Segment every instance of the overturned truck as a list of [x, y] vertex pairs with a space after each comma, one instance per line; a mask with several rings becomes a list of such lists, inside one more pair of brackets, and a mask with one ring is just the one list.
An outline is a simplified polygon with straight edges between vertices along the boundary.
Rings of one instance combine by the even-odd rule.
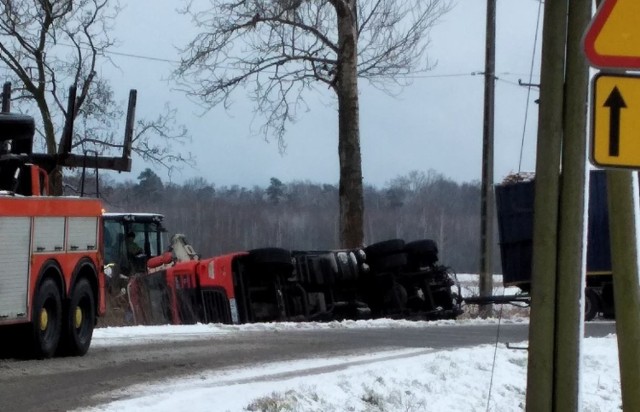
[[[131, 307], [133, 324], [246, 323], [281, 321], [324, 321], [348, 319], [365, 319], [385, 317], [411, 319], [453, 319], [462, 312], [459, 286], [454, 274], [438, 263], [438, 250], [434, 241], [426, 239], [406, 243], [400, 238], [377, 243], [361, 249], [304, 251], [278, 248], [265, 248], [236, 252], [209, 258], [200, 258], [182, 235], [174, 235], [163, 253], [161, 242], [167, 242], [161, 224], [162, 216], [157, 214], [107, 214], [104, 220], [110, 231], [115, 231], [120, 239], [117, 250], [105, 253], [112, 261], [119, 260], [120, 271], [111, 273], [111, 283], [126, 278], [126, 293]], [[146, 266], [143, 271], [136, 267], [133, 256], [121, 257], [126, 251], [121, 238], [132, 231], [146, 255]]]

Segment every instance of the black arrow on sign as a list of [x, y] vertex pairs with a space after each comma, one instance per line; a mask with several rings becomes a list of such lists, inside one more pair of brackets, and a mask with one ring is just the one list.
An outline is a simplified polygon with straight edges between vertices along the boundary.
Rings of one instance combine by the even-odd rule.
[[625, 102], [617, 86], [615, 86], [605, 102], [603, 106], [610, 108], [610, 117], [609, 140], [609, 156], [615, 157], [619, 157], [620, 135], [620, 110], [627, 107]]

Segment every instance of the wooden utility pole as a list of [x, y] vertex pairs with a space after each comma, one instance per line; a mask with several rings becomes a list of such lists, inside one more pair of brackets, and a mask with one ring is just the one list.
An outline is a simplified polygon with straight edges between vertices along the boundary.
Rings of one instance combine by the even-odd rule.
[[[480, 280], [479, 288], [480, 296], [489, 296], [493, 294], [493, 266], [494, 218], [494, 197], [493, 193], [494, 169], [494, 116], [495, 94], [495, 44], [496, 22], [496, 0], [487, 0], [486, 33], [485, 64], [483, 139], [481, 194], [481, 247]], [[489, 315], [490, 306], [486, 306], [481, 309], [481, 315], [485, 317]]]
[[526, 410], [530, 412], [553, 411], [554, 353], [556, 280], [557, 271], [559, 176], [563, 127], [564, 92], [568, 0], [545, 1], [541, 69], [541, 83], [536, 167], [534, 214], [531, 307], [529, 335], [529, 352], [526, 403]]
[[583, 335], [584, 309], [583, 303], [586, 280], [584, 227], [585, 223], [585, 197], [588, 197], [588, 185], [586, 168], [587, 146], [587, 119], [589, 70], [582, 48], [581, 40], [591, 18], [591, 0], [569, 0], [567, 38], [564, 125], [564, 132], [562, 148], [562, 168], [560, 194], [556, 311], [554, 377], [554, 411], [579, 411], [581, 343]]

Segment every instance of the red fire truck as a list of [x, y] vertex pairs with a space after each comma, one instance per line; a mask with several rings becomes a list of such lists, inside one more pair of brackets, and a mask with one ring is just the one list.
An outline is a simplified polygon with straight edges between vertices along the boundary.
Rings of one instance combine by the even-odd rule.
[[56, 155], [32, 153], [35, 126], [33, 118], [9, 112], [10, 100], [10, 82], [3, 87], [0, 124], [0, 354], [17, 352], [30, 357], [45, 358], [57, 355], [84, 355], [89, 349], [97, 317], [105, 313], [105, 280], [103, 270], [103, 240], [102, 205], [99, 200], [79, 197], [49, 196], [48, 174], [57, 166], [91, 167], [124, 171], [130, 170], [130, 148], [135, 100], [135, 90], [130, 95], [123, 155], [115, 158], [98, 156], [77, 155], [70, 153], [76, 100], [75, 87], [70, 88], [66, 123], [60, 153]]
[[30, 162], [30, 148], [34, 131], [34, 122], [30, 117], [6, 113], [0, 113], [0, 140], [3, 149], [0, 153], [0, 326], [10, 328], [9, 340], [14, 346], [28, 349], [30, 355], [41, 358], [50, 357], [57, 353], [71, 355], [83, 355], [88, 350], [97, 316], [104, 312], [104, 279], [102, 275], [101, 238], [101, 219], [102, 205], [98, 200], [46, 196], [48, 184], [46, 171]]

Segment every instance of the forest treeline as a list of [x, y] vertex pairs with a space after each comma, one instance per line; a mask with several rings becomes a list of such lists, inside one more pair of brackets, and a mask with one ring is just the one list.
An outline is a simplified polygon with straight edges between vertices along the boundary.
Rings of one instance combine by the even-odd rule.
[[[218, 186], [201, 178], [192, 178], [182, 184], [166, 183], [151, 169], [146, 169], [134, 181], [118, 182], [100, 175], [100, 194], [108, 212], [155, 212], [165, 215], [165, 225], [170, 233], [183, 233], [201, 256], [212, 256], [234, 251], [265, 247], [279, 247], [302, 250], [334, 249], [339, 247], [338, 218], [338, 189], [336, 185], [314, 183], [306, 181], [283, 182], [273, 176], [264, 187]], [[433, 171], [425, 172], [415, 171], [392, 180], [383, 188], [365, 186], [365, 244], [401, 237], [407, 241], [428, 238], [435, 240], [439, 247], [441, 263], [450, 266], [458, 272], [477, 272], [479, 264], [480, 186], [479, 182], [459, 183]], [[66, 177], [66, 194], [76, 194], [80, 186], [79, 175]], [[85, 191], [95, 192], [95, 183], [90, 184], [87, 177], [84, 184]]]

